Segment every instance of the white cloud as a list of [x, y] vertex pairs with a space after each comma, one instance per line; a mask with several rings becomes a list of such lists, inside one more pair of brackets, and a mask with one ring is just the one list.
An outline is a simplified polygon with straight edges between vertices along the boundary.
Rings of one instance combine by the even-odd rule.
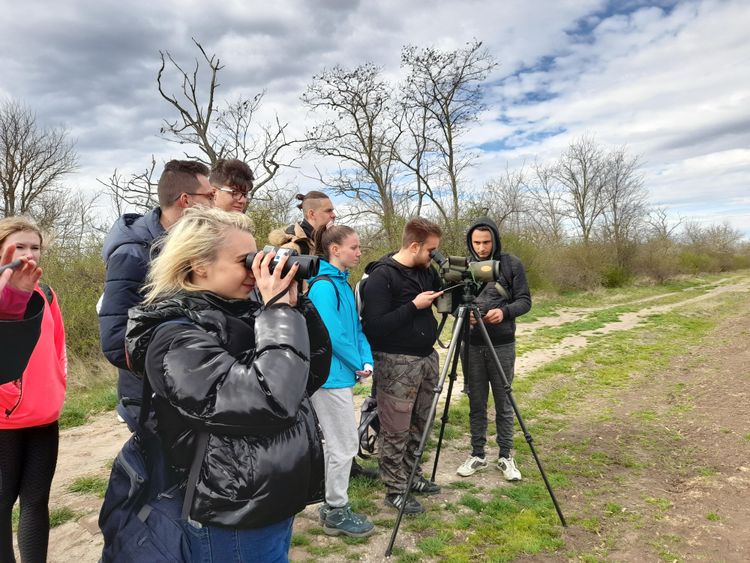
[[[699, 0], [676, 2], [672, 8], [658, 7], [664, 2], [614, 3], [601, 0], [557, 1], [450, 1], [374, 2], [279, 0], [272, 3], [234, 0], [211, 6], [197, 1], [115, 3], [78, 0], [63, 3], [37, 2], [33, 8], [8, 0], [0, 0], [0, 65], [4, 78], [0, 93], [25, 100], [50, 125], [66, 123], [78, 140], [82, 169], [72, 183], [93, 188], [96, 177], [107, 177], [114, 167], [135, 171], [144, 168], [154, 152], [160, 160], [175, 156], [177, 147], [158, 138], [160, 120], [172, 114], [154, 88], [160, 49], [167, 49], [186, 64], [197, 54], [189, 39], [194, 36], [225, 63], [220, 97], [227, 98], [267, 91], [260, 119], [269, 120], [276, 114], [289, 123], [290, 135], [302, 132], [312, 119], [298, 99], [313, 74], [336, 64], [352, 66], [368, 61], [382, 66], [388, 79], [398, 79], [401, 46], [408, 43], [454, 49], [477, 37], [501, 62], [488, 82], [488, 110], [463, 142], [474, 145], [504, 142], [508, 150], [482, 153], [469, 180], [477, 186], [507, 166], [556, 157], [573, 138], [588, 132], [607, 145], [627, 145], [632, 154], [641, 154], [652, 201], [673, 206], [676, 214], [726, 218], [750, 235], [750, 210], [745, 196], [750, 169], [750, 77], [745, 66], [750, 54], [746, 30], [750, 28], [750, 11], [743, 0]], [[302, 173], [286, 175], [284, 179], [311, 190], [316, 184], [305, 177], [320, 160], [305, 158]]]

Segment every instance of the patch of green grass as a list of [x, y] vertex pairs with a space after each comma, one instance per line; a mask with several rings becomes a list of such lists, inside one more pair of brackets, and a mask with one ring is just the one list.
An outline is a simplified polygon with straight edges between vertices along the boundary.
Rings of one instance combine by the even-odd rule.
[[467, 493], [462, 496], [458, 502], [462, 505], [478, 513], [480, 513], [484, 509], [485, 505], [484, 501], [472, 494]]
[[[60, 430], [86, 424], [90, 416], [96, 414], [113, 410], [116, 406], [118, 401], [116, 387], [116, 382], [104, 382], [68, 393], [59, 421]], [[113, 414], [113, 424], [115, 423]]]
[[743, 436], [743, 437], [745, 440], [750, 441], [750, 433], [748, 433]]
[[454, 481], [445, 485], [444, 484], [444, 488], [450, 489], [461, 490], [465, 490], [471, 492], [476, 492], [480, 490], [480, 487], [471, 482], [467, 481]]
[[605, 514], [609, 516], [613, 516], [621, 514], [625, 508], [623, 506], [615, 502], [608, 502], [605, 506]]
[[581, 519], [578, 523], [581, 527], [590, 532], [595, 533], [599, 533], [601, 527], [601, 523], [598, 517], [592, 517]]
[[347, 551], [347, 546], [343, 543], [334, 543], [325, 546], [313, 545], [309, 545], [304, 548], [311, 554], [315, 556], [322, 557], [337, 554], [341, 554]]
[[13, 507], [12, 512], [12, 528], [14, 532], [17, 531], [18, 526], [20, 518], [20, 507], [17, 505]]
[[703, 467], [698, 469], [698, 475], [702, 477], [710, 477], [716, 475], [717, 471], [715, 469], [707, 467]]
[[417, 543], [417, 547], [424, 553], [429, 556], [436, 556], [440, 554], [448, 542], [453, 538], [453, 534], [446, 530], [441, 530], [436, 535], [425, 538]]
[[670, 563], [680, 563], [684, 560], [681, 556], [671, 551], [665, 547], [663, 547], [658, 550], [658, 555], [661, 560]]
[[705, 516], [706, 519], [710, 521], [719, 521], [720, 517], [717, 513], [713, 512], [708, 512]]
[[665, 498], [659, 497], [647, 497], [644, 499], [647, 504], [654, 506], [662, 511], [667, 511], [672, 505], [671, 501]]
[[[421, 561], [421, 556], [416, 552], [402, 552], [398, 557], [397, 561], [400, 563], [416, 563]], [[396, 548], [394, 548], [393, 553], [394, 555], [396, 552]]]
[[310, 545], [310, 539], [306, 535], [302, 534], [293, 534], [291, 540], [291, 546], [305, 546]]
[[50, 509], [49, 515], [50, 529], [61, 525], [80, 516], [77, 512], [68, 507], [62, 506], [64, 507], [57, 507]]
[[353, 395], [358, 396], [369, 396], [371, 392], [371, 384], [368, 382], [361, 382], [353, 387]]
[[658, 415], [654, 410], [648, 409], [642, 410], [631, 412], [631, 416], [640, 420], [645, 421], [653, 421], [657, 419]]
[[69, 485], [68, 486], [68, 491], [77, 493], [92, 494], [104, 499], [104, 497], [108, 483], [108, 479], [98, 476], [83, 476], [78, 478]]
[[424, 513], [413, 517], [411, 517], [403, 523], [404, 529], [415, 532], [422, 532], [434, 529], [439, 526], [440, 523], [434, 514]]
[[343, 536], [342, 539], [343, 543], [347, 545], [360, 545], [369, 543], [370, 537], [364, 537], [360, 538]]

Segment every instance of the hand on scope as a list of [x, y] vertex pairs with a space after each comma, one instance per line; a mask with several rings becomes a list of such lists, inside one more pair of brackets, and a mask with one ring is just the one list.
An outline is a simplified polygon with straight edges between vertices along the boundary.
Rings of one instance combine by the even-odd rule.
[[441, 291], [437, 292], [433, 291], [426, 291], [417, 295], [412, 301], [418, 310], [425, 309], [431, 306], [434, 300], [442, 295], [444, 293]]
[[486, 324], [500, 324], [504, 317], [502, 309], [496, 308], [497, 309], [492, 309], [487, 312], [483, 319]]
[[288, 255], [283, 255], [275, 267], [273, 273], [270, 272], [269, 265], [276, 255], [274, 251], [266, 254], [261, 251], [256, 254], [251, 268], [256, 281], [256, 286], [262, 297], [264, 302], [267, 303], [282, 291], [287, 291], [274, 303], [284, 303], [294, 307], [297, 302], [297, 287], [294, 278], [296, 272], [299, 267], [297, 263], [292, 266], [286, 276], [280, 276], [288, 259]]
[[[37, 266], [36, 262], [25, 257], [21, 257], [21, 265], [14, 269], [10, 269], [5, 271], [0, 274], [0, 292], [7, 285], [23, 291], [29, 292], [33, 291], [42, 273], [42, 269]], [[15, 252], [15, 245], [9, 245], [5, 250], [0, 261], [0, 266], [7, 264], [13, 261], [13, 256]]]

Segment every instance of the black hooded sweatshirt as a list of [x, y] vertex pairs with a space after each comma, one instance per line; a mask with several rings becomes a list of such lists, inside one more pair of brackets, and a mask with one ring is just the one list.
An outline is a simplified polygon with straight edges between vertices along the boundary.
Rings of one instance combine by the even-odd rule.
[[392, 253], [376, 261], [369, 264], [365, 270], [368, 275], [363, 292], [364, 308], [362, 312], [363, 330], [369, 341], [373, 351], [424, 357], [432, 353], [437, 337], [437, 323], [431, 307], [419, 310], [412, 301], [416, 295], [425, 291], [438, 291], [440, 287], [440, 279], [434, 267], [407, 267], [394, 260]]
[[[502, 252], [501, 238], [497, 226], [491, 219], [484, 217], [478, 219], [472, 224], [467, 233], [467, 246], [470, 251], [472, 261], [478, 261], [482, 260], [473, 249], [471, 242], [472, 231], [481, 226], [489, 228], [493, 238], [493, 248], [491, 259], [501, 261], [502, 276], [498, 282], [505, 290], [509, 298], [504, 297], [497, 289], [496, 284], [488, 283], [477, 297], [476, 302], [482, 314], [486, 314], [489, 310], [498, 308], [503, 311], [503, 321], [499, 324], [484, 324], [494, 345], [510, 343], [515, 341], [516, 318], [528, 312], [531, 307], [531, 297], [524, 269], [520, 260], [515, 256]], [[473, 327], [471, 331], [470, 340], [471, 345], [484, 345], [485, 342], [478, 327]]]

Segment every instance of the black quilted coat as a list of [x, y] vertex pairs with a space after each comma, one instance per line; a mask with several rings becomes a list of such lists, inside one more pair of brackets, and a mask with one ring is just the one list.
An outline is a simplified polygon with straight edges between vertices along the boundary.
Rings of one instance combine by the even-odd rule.
[[203, 431], [210, 433], [191, 510], [191, 519], [206, 524], [240, 528], [264, 527], [298, 513], [309, 502], [321, 500], [324, 467], [321, 434], [308, 396], [324, 383], [329, 369], [331, 348], [327, 330], [311, 303], [303, 298], [296, 309], [283, 305], [261, 310], [259, 304], [245, 300], [227, 300], [207, 292], [185, 292], [150, 306], [140, 306], [130, 310], [126, 342], [131, 367], [136, 374], [147, 376], [153, 389], [156, 428], [165, 445], [167, 458], [176, 471], [186, 475], [194, 454], [196, 432]]

